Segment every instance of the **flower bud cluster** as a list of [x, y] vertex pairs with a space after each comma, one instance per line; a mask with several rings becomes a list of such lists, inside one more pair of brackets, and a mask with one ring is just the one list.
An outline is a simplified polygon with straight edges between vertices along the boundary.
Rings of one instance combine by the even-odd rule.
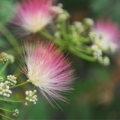
[[91, 48], [93, 52], [93, 55], [95, 59], [98, 59], [102, 57], [102, 53], [101, 49], [98, 49], [100, 48], [96, 45], [92, 45]]
[[90, 38], [93, 42], [95, 44], [104, 52], [109, 53], [114, 53], [117, 47], [117, 45], [113, 43], [112, 42], [107, 40], [108, 39], [104, 37], [96, 34], [95, 32], [90, 32], [89, 36]]
[[0, 95], [2, 95], [6, 97], [10, 97], [11, 93], [12, 95], [12, 90], [11, 92], [10, 88], [8, 84], [10, 83], [7, 81], [3, 82], [5, 83], [1, 82], [0, 83]]
[[70, 16], [70, 14], [66, 11], [65, 10], [57, 16], [57, 20], [58, 22], [67, 20]]
[[7, 61], [8, 59], [8, 54], [3, 52], [0, 54], [0, 61], [4, 62], [3, 63]]
[[[60, 44], [64, 50], [65, 48], [66, 50], [66, 46], [68, 46], [68, 48], [71, 52], [79, 54], [81, 54], [81, 52], [84, 52], [85, 55], [89, 57], [89, 56], [94, 59], [95, 59], [100, 63], [105, 66], [110, 64], [110, 60], [109, 59], [106, 55], [106, 54], [115, 52], [118, 46], [114, 41], [111, 40], [115, 37], [118, 37], [117, 33], [109, 35], [107, 25], [105, 31], [107, 32], [106, 34], [103, 32], [102, 32], [104, 29], [104, 26], [102, 25], [103, 28], [99, 27], [104, 23], [102, 22], [99, 24], [94, 23], [94, 21], [93, 20], [89, 18], [85, 18], [84, 20], [83, 18], [83, 22], [75, 21], [71, 26], [70, 24], [68, 28], [66, 25], [65, 26], [66, 22], [61, 19], [62, 23], [57, 21], [56, 28], [56, 32], [54, 33], [54, 37], [58, 40], [56, 40], [59, 46]], [[106, 23], [112, 27], [113, 31], [113, 33], [116, 32], [117, 28], [111, 23], [111, 26], [110, 24], [110, 22]], [[75, 49], [74, 52], [71, 48], [71, 45], [73, 48], [75, 45]], [[58, 16], [62, 14], [61, 12]], [[65, 23], [65, 24], [63, 23], [64, 21]], [[64, 40], [64, 41], [61, 40], [65, 39]], [[102, 28], [103, 30], [101, 30]]]
[[76, 20], [73, 24], [76, 29], [79, 33], [82, 33], [84, 30], [84, 26], [81, 22], [77, 21]]
[[13, 113], [14, 114], [12, 115], [17, 117], [19, 113], [19, 110], [17, 109], [15, 109]]
[[14, 62], [14, 58], [13, 55], [12, 55], [2, 52], [0, 55], [0, 61], [2, 61], [4, 63], [8, 61], [8, 59], [10, 63], [13, 63]]
[[57, 13], [55, 14], [59, 14], [63, 12], [63, 8], [62, 10], [63, 6], [60, 2], [57, 6], [54, 6], [51, 8], [52, 12]]
[[[37, 98], [36, 92], [38, 92], [36, 90], [32, 91], [30, 90], [25, 92], [26, 96], [25, 100], [26, 98], [26, 101], [32, 102], [30, 103], [36, 104]], [[27, 102], [24, 104], [27, 105]]]
[[110, 64], [110, 59], [106, 56], [102, 57], [99, 59], [99, 61], [102, 65], [107, 66]]
[[10, 85], [15, 86], [17, 82], [16, 80], [17, 78], [13, 75], [8, 75], [7, 77], [7, 81], [8, 80]]
[[94, 33], [96, 32], [90, 32], [89, 36], [93, 43], [92, 47], [91, 45], [91, 50], [92, 48], [94, 58], [98, 60], [100, 64], [105, 65], [103, 66], [108, 66], [110, 63], [110, 59], [106, 56], [104, 55], [103, 57], [103, 53], [106, 54], [104, 53], [112, 52], [113, 53], [114, 52], [116, 48], [115, 44], [113, 44], [109, 41], [108, 43], [106, 39], [106, 41], [102, 38], [103, 37], [96, 34]]
[[107, 56], [103, 56], [102, 54], [102, 50], [96, 45], [92, 45], [91, 48], [92, 49], [94, 58], [98, 60], [100, 64], [105, 65], [103, 66], [108, 66], [110, 63], [110, 61], [108, 57]]
[[96, 37], [96, 36], [95, 32], [91, 31], [90, 31], [89, 35], [90, 39], [94, 42], [94, 41]]
[[67, 11], [62, 8], [64, 6], [62, 4], [58, 4], [58, 6], [54, 7], [53, 6], [53, 10], [57, 12], [57, 14], [58, 14], [56, 19], [58, 23], [59, 22], [64, 21], [68, 19], [70, 16], [70, 15]]

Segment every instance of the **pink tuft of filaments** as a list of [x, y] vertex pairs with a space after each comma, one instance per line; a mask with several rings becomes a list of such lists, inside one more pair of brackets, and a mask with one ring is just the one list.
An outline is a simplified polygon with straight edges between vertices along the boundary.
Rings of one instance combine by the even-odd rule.
[[74, 70], [70, 69], [70, 62], [65, 58], [63, 54], [59, 52], [57, 48], [51, 43], [46, 43], [40, 42], [32, 43], [27, 41], [27, 42], [24, 43], [25, 55], [25, 60], [26, 68], [23, 69], [24, 72], [27, 76], [31, 83], [37, 87], [45, 97], [52, 106], [55, 107], [53, 103], [58, 104], [54, 101], [57, 100], [65, 101], [68, 99], [62, 95], [67, 92], [74, 89], [71, 86], [71, 85], [73, 81], [73, 71]]
[[120, 35], [120, 31], [119, 30], [118, 25], [117, 25], [110, 20], [105, 20], [101, 19], [97, 21], [94, 28], [97, 33], [103, 35], [103, 37], [106, 36], [108, 36], [110, 40], [110, 41], [117, 42]]
[[120, 33], [118, 26], [118, 25], [110, 20], [99, 19], [96, 23], [94, 27], [94, 31], [96, 34], [96, 35], [101, 37], [101, 44], [102, 42], [101, 46], [104, 47], [104, 48], [106, 51], [109, 47], [114, 50], [113, 51], [117, 50], [115, 49], [118, 48], [119, 41]]
[[22, 0], [22, 4], [21, 2], [18, 6], [18, 11], [16, 13], [15, 19], [13, 21], [14, 24], [20, 26], [25, 32], [26, 30], [26, 34], [33, 33], [35, 33], [39, 31], [45, 27], [48, 23], [50, 23], [53, 18], [54, 18], [55, 14], [52, 10], [52, 1], [50, 0]]

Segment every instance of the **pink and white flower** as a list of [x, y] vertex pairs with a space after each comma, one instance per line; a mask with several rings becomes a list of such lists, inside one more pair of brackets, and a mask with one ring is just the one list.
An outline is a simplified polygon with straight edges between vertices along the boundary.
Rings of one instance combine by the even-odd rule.
[[94, 29], [94, 32], [97, 36], [95, 42], [103, 51], [107, 52], [112, 51], [110, 52], [115, 52], [118, 47], [119, 42], [120, 32], [118, 26], [116, 24], [109, 20], [105, 20], [101, 19], [97, 21], [95, 25], [93, 31]]
[[25, 60], [26, 68], [23, 68], [24, 73], [26, 74], [31, 83], [37, 87], [46, 98], [52, 106], [54, 106], [52, 102], [52, 101], [57, 104], [55, 101], [56, 100], [66, 101], [66, 97], [63, 96], [64, 93], [67, 92], [72, 89], [71, 85], [73, 81], [73, 70], [70, 69], [70, 64], [66, 58], [64, 58], [64, 55], [58, 51], [58, 49], [51, 43], [44, 43], [40, 42], [32, 43], [27, 41], [27, 42], [24, 43], [25, 55]]
[[16, 14], [15, 20], [12, 22], [16, 25], [20, 26], [21, 28], [27, 32], [27, 34], [32, 33], [30, 32], [35, 33], [37, 32], [43, 28], [49, 23], [50, 23], [53, 18], [54, 18], [55, 14], [52, 9], [53, 5], [52, 7], [52, 1], [50, 0], [23, 0], [21, 4], [18, 5], [18, 10]]

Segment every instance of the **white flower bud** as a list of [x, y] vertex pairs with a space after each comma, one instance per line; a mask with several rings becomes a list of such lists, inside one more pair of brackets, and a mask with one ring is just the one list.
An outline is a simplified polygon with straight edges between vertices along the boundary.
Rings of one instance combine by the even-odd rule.
[[85, 18], [84, 21], [85, 24], [89, 26], [93, 26], [94, 25], [94, 21], [90, 18]]
[[10, 97], [9, 93], [7, 96], [8, 97]]
[[28, 95], [28, 91], [26, 91], [25, 94]]
[[99, 59], [102, 55], [102, 53], [101, 49], [98, 49], [100, 48], [96, 45], [92, 45], [91, 48], [93, 52], [93, 55], [95, 59]]
[[110, 61], [108, 57], [106, 56], [103, 58], [104, 66], [108, 66], [110, 63]]
[[26, 107], [28, 104], [26, 101], [25, 103]]
[[84, 27], [82, 23], [78, 21], [75, 21], [74, 24], [75, 27], [80, 33], [84, 31]]

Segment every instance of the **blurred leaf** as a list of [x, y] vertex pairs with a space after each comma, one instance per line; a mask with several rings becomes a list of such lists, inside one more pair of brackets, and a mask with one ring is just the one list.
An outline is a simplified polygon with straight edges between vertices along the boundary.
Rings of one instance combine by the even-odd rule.
[[14, 6], [13, 7], [13, 2], [10, 0], [0, 0], [0, 22], [4, 23], [8, 21], [13, 14]]
[[0, 38], [0, 47], [6, 47], [5, 44], [6, 46], [6, 41], [4, 39]]

